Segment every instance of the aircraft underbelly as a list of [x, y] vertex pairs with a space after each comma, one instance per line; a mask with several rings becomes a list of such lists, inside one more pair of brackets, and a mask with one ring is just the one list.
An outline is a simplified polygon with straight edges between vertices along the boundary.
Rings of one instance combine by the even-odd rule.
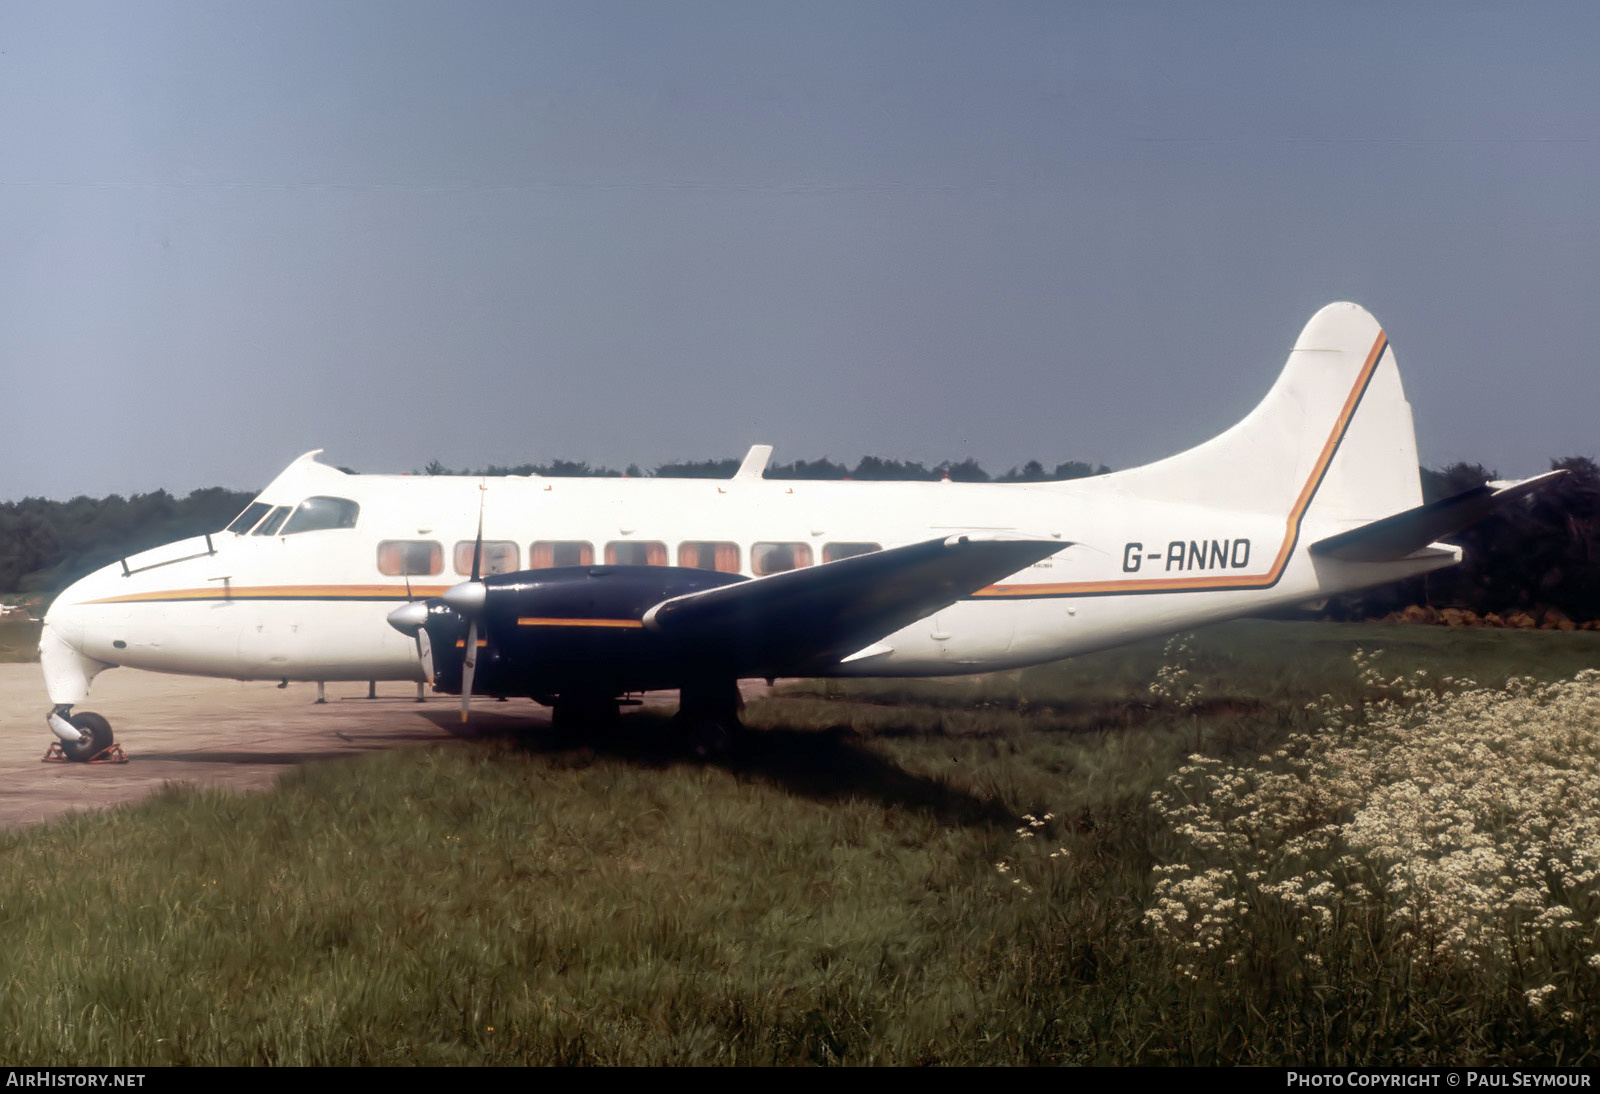
[[313, 602], [253, 602], [240, 599], [99, 606], [94, 627], [86, 628], [82, 648], [85, 655], [111, 664], [151, 671], [242, 679], [420, 679], [414, 645], [387, 627], [371, 604], [328, 604]]
[[421, 676], [414, 643], [386, 626], [382, 608], [369, 603], [334, 603], [319, 601], [289, 601], [256, 605], [238, 636], [235, 674], [241, 678], [341, 680], [362, 679], [415, 680]]
[[94, 626], [85, 628], [83, 651], [90, 656], [110, 664], [153, 671], [215, 675], [231, 675], [236, 662], [235, 650], [240, 623], [238, 614], [225, 609], [230, 605], [205, 602], [184, 604], [156, 602], [99, 607]]

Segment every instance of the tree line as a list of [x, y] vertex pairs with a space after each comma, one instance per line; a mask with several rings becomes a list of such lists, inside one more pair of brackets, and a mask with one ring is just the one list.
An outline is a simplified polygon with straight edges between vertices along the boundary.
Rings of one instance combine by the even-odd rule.
[[[944, 479], [961, 482], [1035, 482], [1068, 480], [1110, 473], [1109, 466], [1068, 460], [1049, 469], [1038, 461], [1029, 461], [993, 477], [973, 459], [940, 462], [930, 467], [916, 461], [901, 461], [865, 456], [852, 467], [825, 458], [811, 461], [798, 460], [785, 464], [769, 464], [765, 471], [765, 478], [791, 480], [936, 481]], [[701, 478], [731, 478], [742, 461], [729, 458], [665, 463], [647, 472], [634, 463], [621, 470], [560, 459], [547, 464], [493, 465], [477, 470], [451, 470], [435, 459], [417, 474], [433, 475], [516, 475], [618, 477]]]
[[[1553, 608], [1578, 621], [1600, 619], [1600, 469], [1592, 458], [1572, 457], [1551, 463], [1569, 474], [1452, 539], [1466, 549], [1467, 560], [1460, 566], [1333, 601], [1327, 610], [1334, 618], [1379, 618], [1411, 604], [1472, 609], [1476, 613], [1525, 611], [1536, 616]], [[179, 498], [164, 491], [96, 499], [82, 496], [64, 502], [38, 498], [0, 503], [0, 595], [24, 595], [41, 606], [73, 580], [120, 558], [178, 539], [221, 530], [252, 500], [253, 494], [212, 486]], [[1109, 472], [1106, 466], [1070, 461], [1048, 468], [1034, 460], [992, 476], [971, 459], [929, 465], [868, 456], [851, 466], [825, 459], [770, 465], [767, 478], [790, 479], [997, 482], [1038, 482], [1080, 478]], [[667, 463], [645, 472], [634, 465], [620, 471], [569, 460], [453, 472], [434, 460], [420, 474], [673, 477], [728, 478], [738, 468], [738, 459]], [[1470, 489], [1497, 475], [1476, 464], [1458, 463], [1439, 471], [1422, 469], [1424, 498], [1431, 501]]]
[[[1410, 605], [1463, 608], [1481, 614], [1523, 611], [1537, 618], [1552, 608], [1579, 622], [1600, 619], [1600, 468], [1588, 457], [1572, 457], [1552, 461], [1551, 469], [1565, 469], [1568, 474], [1448, 540], [1466, 549], [1463, 563], [1420, 577], [1334, 600], [1328, 607], [1333, 618], [1352, 619], [1380, 618]], [[1499, 476], [1477, 464], [1457, 463], [1441, 471], [1422, 470], [1425, 501], [1431, 501], [1467, 491]]]

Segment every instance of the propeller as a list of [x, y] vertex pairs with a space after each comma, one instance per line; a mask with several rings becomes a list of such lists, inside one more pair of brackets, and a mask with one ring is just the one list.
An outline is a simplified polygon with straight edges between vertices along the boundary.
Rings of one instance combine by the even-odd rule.
[[461, 690], [461, 721], [467, 723], [478, 652], [478, 623], [487, 597], [487, 588], [480, 579], [483, 533], [484, 486], [480, 484], [480, 510], [469, 581], [458, 584], [445, 592], [442, 598], [446, 604], [470, 620], [464, 650]]
[[432, 684], [435, 676], [430, 642], [425, 625], [428, 613], [427, 605], [414, 599], [407, 572], [406, 577], [407, 603], [388, 613], [387, 622], [397, 630], [412, 637], [415, 641], [419, 660], [426, 682]]
[[[464, 724], [468, 718], [478, 651], [479, 623], [487, 598], [487, 587], [481, 579], [484, 497], [480, 493], [480, 508], [470, 578], [446, 590], [440, 598], [443, 603], [468, 620], [469, 625], [464, 647], [461, 687], [461, 719]], [[428, 604], [412, 599], [408, 574], [406, 582], [408, 602], [389, 613], [386, 620], [396, 629], [415, 638], [420, 662], [427, 679], [431, 682], [435, 676], [431, 647], [425, 624], [429, 614]], [[480, 483], [479, 490], [484, 492], [487, 487]]]

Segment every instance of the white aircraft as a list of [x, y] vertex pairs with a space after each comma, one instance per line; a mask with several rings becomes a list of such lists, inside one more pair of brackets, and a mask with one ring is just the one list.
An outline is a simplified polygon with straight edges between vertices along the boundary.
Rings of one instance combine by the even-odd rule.
[[771, 448], [755, 446], [731, 480], [416, 477], [347, 474], [302, 455], [223, 531], [129, 557], [85, 577], [60, 594], [46, 615], [39, 649], [52, 709], [46, 718], [70, 758], [89, 759], [112, 745], [111, 728], [99, 714], [74, 712], [98, 672], [114, 666], [241, 679], [426, 681], [468, 703], [472, 694], [529, 697], [553, 706], [557, 722], [578, 723], [614, 716], [620, 696], [649, 689], [680, 689], [680, 717], [699, 737], [724, 735], [737, 723], [741, 677], [964, 674], [1023, 666], [1405, 578], [1459, 562], [1461, 549], [1436, 542], [1558, 474], [1484, 488], [1423, 506], [1411, 414], [1385, 333], [1363, 308], [1343, 302], [1322, 308], [1303, 330], [1276, 385], [1246, 419], [1206, 444], [1147, 466], [1088, 479], [1031, 484], [781, 481], [762, 477]]

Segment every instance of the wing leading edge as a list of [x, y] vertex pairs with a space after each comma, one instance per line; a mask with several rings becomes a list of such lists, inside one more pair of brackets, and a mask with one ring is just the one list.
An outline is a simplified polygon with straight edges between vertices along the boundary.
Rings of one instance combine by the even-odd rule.
[[1044, 559], [1070, 545], [1064, 540], [964, 535], [954, 535], [689, 594], [664, 601], [644, 614], [644, 626], [665, 636], [707, 649], [708, 654], [749, 667], [769, 667], [786, 672], [833, 664], [901, 628], [938, 611], [977, 590]]

